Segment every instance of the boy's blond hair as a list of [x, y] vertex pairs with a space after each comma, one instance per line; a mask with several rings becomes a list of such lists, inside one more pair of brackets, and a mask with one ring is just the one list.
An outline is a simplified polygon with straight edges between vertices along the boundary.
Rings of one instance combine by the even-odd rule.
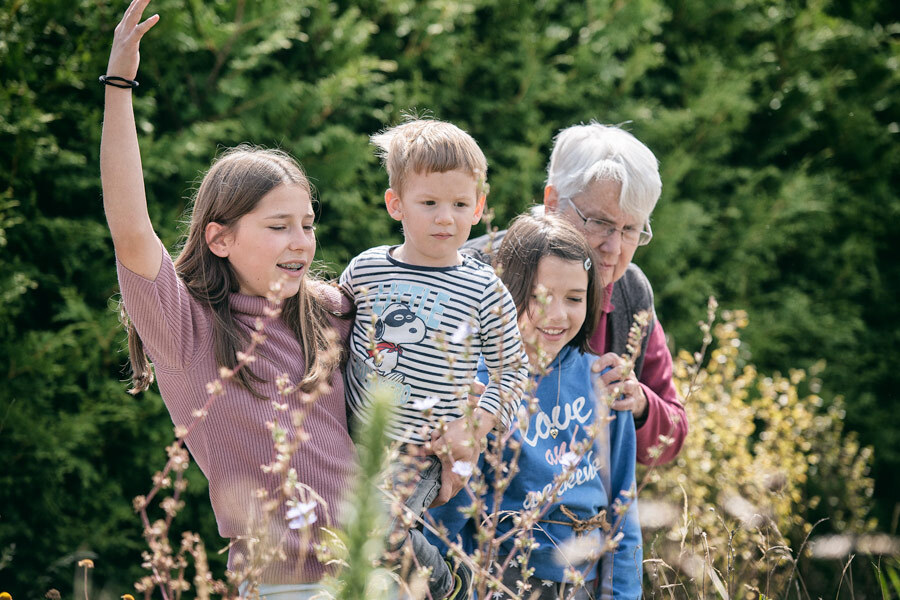
[[448, 122], [426, 119], [415, 119], [390, 128], [371, 136], [371, 141], [376, 147], [389, 176], [389, 187], [400, 193], [409, 173], [442, 173], [454, 170], [469, 172], [476, 181], [477, 196], [487, 194], [487, 162], [484, 154], [471, 136], [460, 128]]

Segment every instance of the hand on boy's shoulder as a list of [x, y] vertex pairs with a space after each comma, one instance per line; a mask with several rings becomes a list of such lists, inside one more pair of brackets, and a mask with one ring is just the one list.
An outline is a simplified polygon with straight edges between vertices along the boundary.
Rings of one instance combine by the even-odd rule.
[[308, 282], [309, 289], [316, 298], [321, 302], [323, 307], [329, 312], [336, 316], [342, 317], [352, 310], [352, 301], [348, 299], [341, 289], [334, 282], [327, 282], [310, 279]]
[[345, 289], [341, 287], [335, 282], [330, 286], [333, 291], [337, 293], [338, 299], [338, 305], [335, 311], [335, 314], [343, 318], [353, 318], [355, 315], [356, 307], [353, 298], [347, 293]]
[[355, 313], [355, 304], [337, 284], [310, 280], [310, 286], [311, 290], [322, 304], [324, 309], [335, 318], [330, 319], [332, 325], [337, 331], [342, 342], [347, 342]]

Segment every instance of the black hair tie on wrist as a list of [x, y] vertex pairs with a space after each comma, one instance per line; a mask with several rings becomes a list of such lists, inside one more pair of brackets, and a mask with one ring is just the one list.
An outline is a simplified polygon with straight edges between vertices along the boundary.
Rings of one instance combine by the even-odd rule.
[[138, 87], [139, 85], [138, 81], [132, 80], [117, 76], [113, 76], [101, 75], [99, 78], [99, 82], [106, 85], [124, 89], [132, 89]]

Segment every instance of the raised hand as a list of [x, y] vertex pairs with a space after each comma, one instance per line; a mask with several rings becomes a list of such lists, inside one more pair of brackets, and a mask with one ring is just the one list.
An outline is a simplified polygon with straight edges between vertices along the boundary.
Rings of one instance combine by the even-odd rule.
[[[100, 161], [104, 208], [118, 259], [128, 269], [147, 279], [154, 280], [160, 268], [162, 254], [159, 241], [154, 231], [147, 208], [140, 154], [133, 110], [130, 85], [124, 91], [117, 86], [106, 85], [103, 130], [101, 138]], [[136, 76], [139, 64], [139, 43], [144, 34], [159, 21], [157, 14], [140, 23], [141, 17], [150, 0], [133, 0], [116, 28], [106, 75], [133, 80]]]
[[124, 14], [123, 18], [116, 27], [106, 74], [132, 80], [136, 78], [140, 60], [139, 51], [139, 43], [144, 34], [152, 28], [159, 20], [159, 15], [155, 14], [144, 21], [140, 22], [141, 17], [150, 0], [133, 0]]

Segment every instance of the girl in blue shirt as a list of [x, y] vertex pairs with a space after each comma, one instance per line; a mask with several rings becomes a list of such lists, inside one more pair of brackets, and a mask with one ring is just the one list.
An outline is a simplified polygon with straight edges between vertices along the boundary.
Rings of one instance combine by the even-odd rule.
[[[513, 221], [494, 260], [518, 310], [520, 328], [533, 371], [534, 385], [529, 410], [520, 412], [520, 420], [528, 419], [527, 426], [519, 427], [506, 443], [502, 462], [509, 465], [519, 447], [518, 470], [495, 508], [493, 471], [481, 461], [486, 486], [484, 514], [470, 520], [459, 511], [471, 506], [474, 495], [467, 489], [444, 506], [428, 511], [435, 522], [446, 526], [449, 540], [459, 540], [464, 550], [471, 553], [478, 547], [476, 535], [485, 515], [500, 514], [495, 540], [515, 528], [513, 515], [537, 512], [538, 521], [530, 532], [537, 547], [525, 553], [534, 572], [525, 582], [517, 561], [512, 561], [503, 573], [504, 586], [517, 593], [519, 582], [532, 586], [522, 597], [559, 598], [582, 600], [597, 598], [635, 599], [641, 597], [642, 551], [635, 492], [635, 429], [631, 412], [608, 410], [607, 403], [596, 398], [593, 365], [597, 357], [588, 353], [588, 344], [598, 320], [603, 290], [585, 238], [564, 220], [551, 216], [522, 215]], [[511, 553], [520, 554], [513, 534], [502, 542], [495, 562], [502, 565]], [[486, 382], [488, 373], [482, 365], [478, 378]], [[558, 549], [578, 547], [578, 551], [561, 553]]]

